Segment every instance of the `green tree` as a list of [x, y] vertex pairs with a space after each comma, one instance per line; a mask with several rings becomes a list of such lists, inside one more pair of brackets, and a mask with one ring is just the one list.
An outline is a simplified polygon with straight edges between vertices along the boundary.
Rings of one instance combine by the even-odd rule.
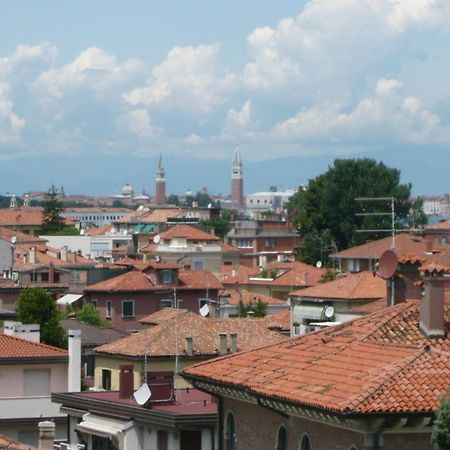
[[173, 194], [171, 194], [167, 199], [167, 204], [172, 205], [179, 206], [180, 204], [179, 197], [177, 195]]
[[103, 328], [109, 328], [110, 326], [109, 322], [103, 321], [100, 317], [98, 310], [93, 303], [85, 303], [81, 309], [76, 312], [76, 316], [79, 321]]
[[[303, 261], [313, 263], [319, 259], [321, 251], [324, 260], [330, 248], [343, 249], [386, 236], [386, 232], [372, 233], [361, 233], [356, 230], [372, 229], [387, 229], [391, 228], [390, 201], [356, 201], [358, 197], [374, 198], [379, 197], [395, 197], [396, 227], [402, 227], [410, 213], [412, 205], [410, 200], [411, 184], [400, 184], [400, 171], [386, 166], [382, 163], [367, 159], [339, 159], [324, 173], [309, 181], [307, 189], [302, 189], [292, 197], [288, 205], [290, 216], [305, 242], [305, 252], [300, 256]], [[384, 216], [358, 216], [357, 213], [388, 213]]]
[[254, 317], [265, 317], [267, 309], [267, 304], [259, 299], [255, 302], [244, 303], [242, 299], [240, 299], [238, 305], [238, 317], [246, 317], [252, 312]]
[[64, 219], [61, 215], [64, 209], [62, 203], [59, 199], [59, 192], [53, 184], [45, 194], [44, 199], [42, 203], [42, 211], [43, 219], [41, 229], [42, 233], [47, 235], [52, 234], [59, 232], [64, 228], [65, 224]]
[[194, 199], [197, 203], [199, 207], [209, 207], [207, 206], [213, 203], [211, 198], [207, 193], [197, 192], [197, 193]]
[[219, 217], [215, 217], [206, 221], [204, 221], [204, 225], [209, 228], [213, 230], [214, 234], [222, 239], [223, 239], [230, 230], [230, 221], [228, 216], [224, 215]]
[[436, 418], [433, 424], [432, 434], [431, 441], [434, 446], [435, 450], [446, 450], [450, 449], [450, 392], [446, 397], [441, 398], [440, 402], [440, 406], [436, 413]]
[[39, 287], [25, 287], [20, 293], [17, 305], [17, 316], [18, 320], [25, 324], [40, 324], [41, 342], [47, 344], [63, 348], [67, 348], [67, 338], [64, 329], [58, 325], [58, 313], [56, 310], [55, 302], [49, 292]]

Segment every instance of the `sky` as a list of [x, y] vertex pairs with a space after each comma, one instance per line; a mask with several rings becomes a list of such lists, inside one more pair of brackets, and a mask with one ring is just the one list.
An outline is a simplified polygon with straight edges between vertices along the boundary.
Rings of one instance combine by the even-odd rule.
[[[107, 158], [129, 156], [155, 159], [160, 154], [174, 158], [230, 160], [235, 146], [239, 145], [244, 161], [261, 161], [275, 158], [352, 155], [361, 152], [395, 152], [397, 148], [425, 149], [431, 159], [435, 148], [446, 151], [450, 148], [450, 2], [446, 0], [272, 0], [108, 1], [33, 1], [16, 0], [3, 3], [0, 18], [0, 161], [33, 156], [83, 158], [95, 156]], [[420, 166], [420, 160], [407, 162]]]

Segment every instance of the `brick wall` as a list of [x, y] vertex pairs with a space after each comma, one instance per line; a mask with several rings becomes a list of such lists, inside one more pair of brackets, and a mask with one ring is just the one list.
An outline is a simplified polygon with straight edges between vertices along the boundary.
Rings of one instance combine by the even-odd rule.
[[[287, 418], [261, 407], [238, 401], [225, 398], [223, 404], [223, 424], [229, 411], [234, 413], [236, 424], [236, 438], [237, 450], [273, 450], [276, 446], [277, 433], [281, 425], [285, 425], [288, 436], [288, 448], [294, 450], [299, 449], [302, 436], [306, 433], [310, 438], [313, 450], [348, 450], [353, 445], [360, 450], [365, 450], [371, 447], [364, 447], [364, 434], [354, 432], [315, 422], [293, 417]], [[384, 444], [379, 450], [432, 450], [429, 434], [405, 434], [391, 435], [384, 435]]]

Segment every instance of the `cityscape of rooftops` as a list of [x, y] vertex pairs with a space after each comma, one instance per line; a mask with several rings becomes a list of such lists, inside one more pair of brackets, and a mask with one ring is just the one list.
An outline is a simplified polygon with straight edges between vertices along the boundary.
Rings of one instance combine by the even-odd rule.
[[155, 0], [95, 1], [19, 0], [2, 4], [0, 54], [0, 450], [401, 450], [450, 450], [450, 92], [450, 3], [446, 0], [297, 0], [226, 2]]

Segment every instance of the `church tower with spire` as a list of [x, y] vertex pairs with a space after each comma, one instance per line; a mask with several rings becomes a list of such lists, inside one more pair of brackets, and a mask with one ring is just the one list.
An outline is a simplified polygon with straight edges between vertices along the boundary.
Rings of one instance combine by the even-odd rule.
[[155, 199], [155, 204], [162, 205], [166, 203], [166, 185], [165, 174], [164, 169], [162, 165], [162, 155], [160, 154], [159, 162], [156, 176]]
[[243, 167], [239, 149], [237, 145], [234, 152], [232, 164], [231, 177], [231, 197], [233, 208], [240, 209], [244, 209], [244, 201], [243, 178]]

